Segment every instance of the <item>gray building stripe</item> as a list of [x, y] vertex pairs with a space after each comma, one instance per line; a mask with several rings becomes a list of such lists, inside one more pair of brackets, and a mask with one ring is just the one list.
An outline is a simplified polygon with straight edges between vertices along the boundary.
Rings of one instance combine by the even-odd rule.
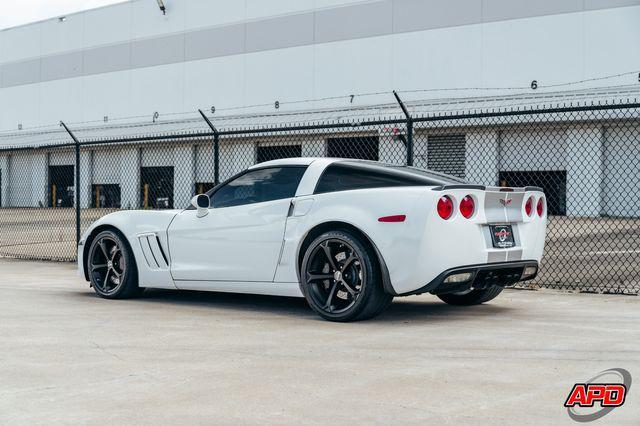
[[41, 71], [41, 80], [46, 81], [82, 76], [83, 74], [83, 53], [79, 51], [53, 56], [43, 57], [40, 63]]
[[483, 19], [482, 14], [482, 4], [488, 0], [482, 2], [475, 0], [446, 0], [447, 7], [434, 7], [434, 2], [421, 0], [396, 0], [393, 4], [393, 32], [398, 33], [424, 30], [481, 23]]
[[482, 0], [482, 8], [483, 22], [489, 22], [530, 17], [568, 13], [582, 11], [583, 9], [583, 0], [486, 0]]
[[314, 13], [303, 13], [254, 22], [250, 22], [246, 24], [246, 41], [245, 52], [255, 52], [313, 44], [314, 42]]
[[407, 0], [384, 0], [271, 18], [251, 22], [214, 27], [159, 37], [132, 41], [21, 61], [0, 64], [0, 87], [9, 87], [66, 78], [189, 61], [321, 43], [481, 23], [609, 8], [640, 5], [640, 0], [453, 0], [442, 1]]
[[636, 0], [585, 0], [584, 10], [593, 10], [613, 8], [632, 6], [640, 5], [640, 1]]
[[134, 41], [131, 44], [131, 68], [139, 68], [183, 62], [185, 57], [185, 34], [173, 35]]
[[190, 32], [185, 34], [185, 60], [189, 61], [240, 54], [245, 52], [245, 24], [238, 24], [224, 27], [219, 27]]
[[40, 73], [41, 68], [40, 64], [42, 59], [38, 58], [9, 64], [2, 66], [2, 87], [8, 87], [36, 83], [42, 80]]
[[83, 63], [84, 67], [84, 75], [92, 75], [100, 73], [113, 72], [125, 70], [131, 68], [131, 43], [124, 43], [108, 46], [88, 49], [83, 52], [84, 59]]
[[344, 7], [319, 11], [315, 13], [315, 37], [316, 43], [322, 43], [384, 35], [392, 34], [393, 30], [392, 26], [393, 4], [391, 0]]

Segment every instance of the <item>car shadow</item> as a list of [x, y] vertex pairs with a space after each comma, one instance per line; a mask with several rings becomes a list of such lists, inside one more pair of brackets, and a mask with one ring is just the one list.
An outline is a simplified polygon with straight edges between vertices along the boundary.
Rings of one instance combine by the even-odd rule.
[[[266, 312], [294, 316], [306, 316], [313, 317], [314, 314], [302, 298], [259, 295], [251, 294], [216, 292], [182, 290], [147, 289], [140, 297], [117, 301], [132, 304], [161, 304], [186, 307], [199, 307], [221, 309], [233, 311]], [[99, 298], [92, 290], [76, 294], [80, 297]]]
[[473, 306], [457, 306], [449, 305], [441, 301], [435, 296], [422, 297], [419, 299], [410, 296], [406, 298], [396, 298], [390, 307], [382, 314], [371, 321], [402, 322], [425, 321], [431, 322], [444, 321], [477, 321], [479, 318], [503, 315], [514, 309], [507, 306], [489, 303]]
[[[133, 304], [161, 304], [190, 307], [206, 307], [231, 311], [260, 312], [300, 319], [323, 320], [316, 315], [302, 298], [270, 296], [258, 295], [200, 291], [147, 289], [140, 298], [126, 300], [125, 302]], [[513, 309], [507, 306], [490, 303], [476, 306], [452, 306], [442, 302], [434, 296], [397, 298], [384, 313], [366, 322], [399, 322], [403, 323], [419, 321], [431, 322], [446, 321], [476, 321], [480, 318], [505, 314]], [[99, 297], [91, 291], [75, 293], [82, 297]]]

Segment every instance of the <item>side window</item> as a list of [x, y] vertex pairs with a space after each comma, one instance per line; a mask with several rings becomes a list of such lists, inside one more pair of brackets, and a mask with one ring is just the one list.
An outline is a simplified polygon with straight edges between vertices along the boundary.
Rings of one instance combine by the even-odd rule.
[[355, 166], [339, 164], [333, 164], [326, 169], [316, 185], [315, 194], [339, 191], [361, 189], [365, 189], [387, 187], [425, 185], [422, 181], [408, 177], [382, 171], [362, 168]]
[[294, 197], [299, 183], [307, 167], [276, 167], [249, 171], [222, 186], [212, 194], [211, 207], [217, 208], [244, 205]]

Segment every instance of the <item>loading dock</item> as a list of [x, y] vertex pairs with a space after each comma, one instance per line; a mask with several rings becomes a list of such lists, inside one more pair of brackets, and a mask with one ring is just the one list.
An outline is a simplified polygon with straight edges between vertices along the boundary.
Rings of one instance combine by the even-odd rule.
[[48, 170], [49, 206], [54, 208], [73, 207], [74, 205], [74, 165], [56, 165], [54, 166], [49, 166]]
[[350, 137], [328, 138], [327, 141], [327, 157], [362, 159], [365, 160], [379, 161], [379, 136], [359, 136], [357, 137]]
[[92, 208], [121, 208], [121, 192], [120, 185], [114, 184], [94, 184], [92, 187]]
[[143, 209], [168, 209], [173, 208], [174, 192], [174, 166], [169, 167], [141, 167], [141, 204]]

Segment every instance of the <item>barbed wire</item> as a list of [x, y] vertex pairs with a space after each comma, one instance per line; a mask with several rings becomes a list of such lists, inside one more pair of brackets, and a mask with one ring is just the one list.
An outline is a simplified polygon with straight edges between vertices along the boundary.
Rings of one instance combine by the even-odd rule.
[[[514, 96], [534, 95], [540, 93], [540, 89], [544, 89], [575, 86], [592, 82], [596, 82], [638, 74], [640, 77], [640, 70], [618, 73], [561, 83], [547, 84], [538, 84], [537, 89], [533, 89], [529, 86], [481, 87], [430, 88], [398, 90], [398, 94], [421, 93], [435, 93], [495, 91], [503, 91], [526, 90], [526, 92], [509, 95]], [[345, 99], [351, 102], [357, 98], [387, 95], [392, 95], [393, 91], [377, 91], [315, 98], [300, 99], [289, 101], [276, 101], [272, 102], [220, 108], [215, 108], [215, 111], [235, 111], [259, 108], [273, 107], [275, 102], [278, 102], [279, 106], [286, 105], [293, 105], [317, 102], [322, 102]], [[155, 111], [150, 114], [141, 114], [128, 116], [112, 117], [100, 119], [80, 121], [71, 121], [66, 124], [76, 126], [89, 124], [106, 123], [117, 121], [133, 120], [153, 117], [157, 113], [157, 119], [161, 116], [166, 117], [190, 115], [197, 116], [198, 112], [194, 110], [190, 111], [159, 112]], [[59, 127], [59, 123], [24, 127], [17, 129], [8, 129], [0, 130], [0, 136], [10, 135], [26, 131], [52, 129]], [[609, 86], [609, 88], [631, 87], [635, 85], [619, 85], [617, 86]], [[360, 106], [364, 109], [372, 106]], [[116, 125], [109, 128], [118, 128]], [[200, 108], [207, 110], [211, 107], [205, 108]]]
[[529, 86], [494, 87], [467, 87], [445, 88], [431, 88], [421, 89], [399, 90], [396, 92], [401, 93], [438, 92], [465, 91], [493, 91], [516, 90], [525, 90], [534, 91], [547, 88], [565, 87], [583, 84], [591, 82], [601, 81], [631, 75], [640, 74], [640, 69], [632, 71], [608, 75], [573, 81], [553, 84], [540, 84], [538, 81], [537, 89], [533, 89]]

